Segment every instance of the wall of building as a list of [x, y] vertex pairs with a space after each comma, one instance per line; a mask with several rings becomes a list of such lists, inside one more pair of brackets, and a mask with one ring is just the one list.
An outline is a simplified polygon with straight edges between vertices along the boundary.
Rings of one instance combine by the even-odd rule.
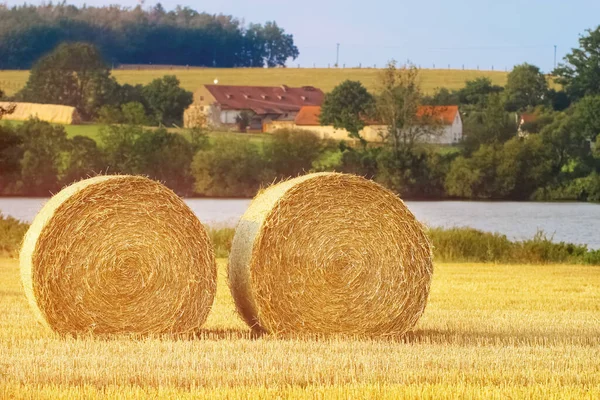
[[[268, 133], [272, 133], [277, 130], [282, 129], [293, 129], [310, 131], [316, 133], [321, 139], [342, 140], [353, 140], [348, 136], [348, 132], [343, 129], [337, 129], [332, 126], [299, 125], [297, 125], [292, 121], [272, 121], [271, 123], [265, 124], [264, 131]], [[387, 127], [381, 126], [366, 126], [360, 133], [362, 137], [371, 142], [381, 142], [381, 132], [388, 128]]]
[[[234, 124], [237, 122], [237, 118], [241, 115], [241, 111], [237, 110], [221, 110], [219, 114], [219, 120], [221, 124]], [[216, 113], [219, 110], [215, 110]]]

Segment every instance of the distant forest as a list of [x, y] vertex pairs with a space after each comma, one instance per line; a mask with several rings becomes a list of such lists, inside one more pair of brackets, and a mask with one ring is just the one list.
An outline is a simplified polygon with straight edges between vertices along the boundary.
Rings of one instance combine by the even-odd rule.
[[274, 22], [245, 25], [233, 16], [202, 13], [187, 7], [178, 7], [171, 11], [166, 11], [159, 2], [153, 9], [125, 8], [120, 6], [94, 7], [79, 7], [63, 4], [27, 5], [9, 8], [0, 4], [0, 69], [29, 69], [35, 61], [62, 42], [83, 41], [95, 44], [101, 51], [106, 61], [116, 66], [120, 64], [161, 64], [218, 67], [270, 67], [283, 66], [289, 58], [295, 59], [299, 54], [292, 35], [287, 33]]

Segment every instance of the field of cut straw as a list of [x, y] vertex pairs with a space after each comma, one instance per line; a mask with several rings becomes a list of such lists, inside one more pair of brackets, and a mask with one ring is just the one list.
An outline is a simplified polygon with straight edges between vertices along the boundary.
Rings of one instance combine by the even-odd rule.
[[237, 316], [225, 282], [225, 259], [219, 260], [219, 283], [216, 302], [204, 328], [196, 338], [78, 338], [61, 338], [39, 326], [29, 308], [21, 286], [17, 260], [0, 259], [0, 398], [71, 398], [80, 397], [157, 398], [263, 398], [267, 396], [325, 398], [600, 398], [600, 271], [598, 267], [557, 265], [553, 266], [462, 264], [436, 264], [429, 305], [415, 330], [402, 340], [300, 339], [255, 338]]
[[[146, 84], [154, 79], [167, 75], [176, 75], [181, 82], [182, 87], [190, 91], [194, 91], [203, 84], [212, 84], [215, 79], [219, 79], [219, 83], [225, 85], [243, 85], [276, 86], [283, 84], [290, 86], [312, 85], [328, 92], [338, 84], [347, 79], [360, 81], [370, 90], [376, 91], [378, 70], [370, 68], [358, 69], [338, 69], [286, 68], [264, 69], [259, 68], [207, 69], [139, 70], [115, 70], [111, 72], [120, 83], [139, 84]], [[423, 69], [421, 73], [421, 83], [424, 91], [430, 93], [437, 87], [446, 87], [450, 89], [459, 89], [463, 87], [466, 81], [481, 77], [489, 77], [495, 84], [502, 85], [506, 83], [507, 73], [498, 71], [454, 70], [437, 70]], [[29, 71], [0, 71], [0, 87], [9, 95], [14, 94], [24, 86], [28, 78]]]

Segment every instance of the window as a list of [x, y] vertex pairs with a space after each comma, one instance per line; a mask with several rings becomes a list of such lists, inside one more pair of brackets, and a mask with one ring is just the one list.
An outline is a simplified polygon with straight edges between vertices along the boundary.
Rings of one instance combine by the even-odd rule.
[[200, 96], [200, 101], [204, 101], [204, 96]]

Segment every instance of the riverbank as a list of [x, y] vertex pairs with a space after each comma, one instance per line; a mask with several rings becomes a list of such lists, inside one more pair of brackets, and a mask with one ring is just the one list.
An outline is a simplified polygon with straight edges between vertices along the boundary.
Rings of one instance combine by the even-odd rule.
[[[472, 262], [522, 264], [555, 264], [560, 263], [590, 265], [600, 265], [600, 250], [590, 250], [584, 245], [560, 242], [556, 243], [544, 234], [540, 232], [530, 239], [519, 241], [511, 241], [504, 235], [496, 233], [488, 233], [469, 228], [433, 228], [428, 230], [428, 234], [434, 246], [434, 259], [441, 262]], [[16, 256], [28, 225], [15, 219], [0, 217], [0, 254]], [[216, 256], [224, 258], [228, 257], [235, 231], [233, 227], [214, 227], [208, 226], [207, 228], [214, 247]]]
[[87, 337], [76, 339], [58, 337], [37, 323], [22, 291], [17, 260], [0, 259], [0, 394], [0, 398], [98, 398], [102, 397], [135, 398], [263, 398], [270, 395], [288, 398], [457, 398], [594, 398], [600, 396], [600, 330], [597, 319], [600, 285], [596, 267], [566, 265], [546, 266], [436, 263], [429, 303], [414, 331], [405, 337], [380, 340], [357, 340], [338, 338], [281, 340], [268, 336], [253, 338], [244, 322], [236, 314], [226, 282], [225, 259], [219, 259], [219, 281], [216, 299], [206, 324], [194, 340], [184, 340], [166, 337], [137, 340], [121, 337], [102, 339]]

